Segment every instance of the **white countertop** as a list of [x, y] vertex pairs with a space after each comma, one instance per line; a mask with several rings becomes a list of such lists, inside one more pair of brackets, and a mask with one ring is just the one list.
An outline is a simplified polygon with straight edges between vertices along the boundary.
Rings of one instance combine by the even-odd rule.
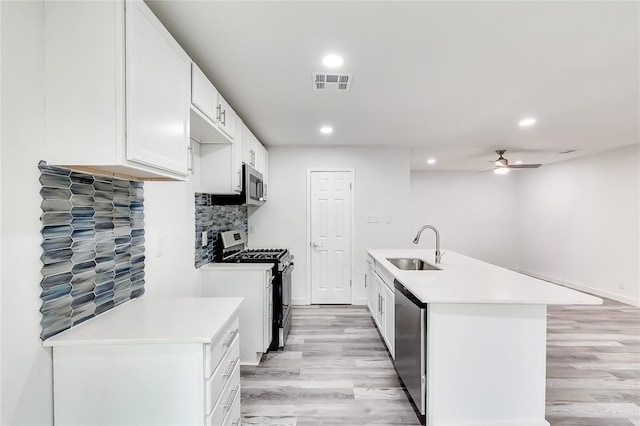
[[79, 325], [47, 339], [43, 342], [43, 346], [60, 346], [117, 344], [189, 343], [208, 343], [220, 330], [233, 313], [237, 311], [243, 298], [208, 298], [204, 297], [190, 298], [155, 298], [144, 296], [125, 303]]
[[377, 268], [382, 266], [420, 300], [425, 303], [497, 303], [520, 304], [603, 304], [601, 299], [587, 294], [525, 275], [447, 250], [438, 267], [443, 269], [436, 271], [412, 271], [400, 270], [390, 263], [386, 258], [418, 258], [435, 265], [434, 250], [412, 249], [372, 249], [367, 252], [375, 259]]
[[200, 271], [212, 270], [210, 269], [217, 270], [268, 270], [273, 268], [274, 263], [210, 263], [200, 267]]

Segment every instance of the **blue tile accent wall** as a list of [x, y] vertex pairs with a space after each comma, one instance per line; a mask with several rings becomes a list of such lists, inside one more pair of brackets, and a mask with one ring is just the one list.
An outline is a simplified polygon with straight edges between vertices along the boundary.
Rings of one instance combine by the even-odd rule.
[[[221, 232], [231, 230], [243, 230], [247, 233], [248, 227], [248, 214], [246, 206], [230, 205], [213, 205], [211, 194], [195, 193], [195, 266], [198, 268], [213, 261], [218, 235]], [[207, 245], [202, 248], [202, 232], [207, 231]]]
[[95, 316], [144, 293], [144, 198], [143, 183], [90, 175], [47, 165], [42, 161], [39, 165], [42, 202], [42, 265], [41, 297], [42, 303], [41, 338], [45, 339]]

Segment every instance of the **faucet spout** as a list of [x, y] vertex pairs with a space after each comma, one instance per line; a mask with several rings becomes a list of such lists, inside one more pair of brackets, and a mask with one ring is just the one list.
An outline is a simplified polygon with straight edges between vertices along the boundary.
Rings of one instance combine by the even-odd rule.
[[420, 228], [416, 236], [413, 241], [414, 244], [418, 244], [422, 232], [426, 229], [432, 229], [435, 233], [435, 241], [436, 245], [435, 252], [435, 264], [440, 264], [442, 255], [440, 249], [440, 234], [438, 230], [434, 226], [430, 225], [425, 225]]

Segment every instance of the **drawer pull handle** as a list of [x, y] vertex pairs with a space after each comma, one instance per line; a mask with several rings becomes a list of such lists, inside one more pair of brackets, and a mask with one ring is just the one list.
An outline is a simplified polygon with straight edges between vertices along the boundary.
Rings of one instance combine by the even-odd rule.
[[227, 411], [229, 411], [232, 405], [237, 393], [239, 392], [240, 385], [237, 385], [236, 388], [231, 391], [230, 397], [227, 402], [224, 406], [224, 410]]
[[238, 333], [239, 333], [239, 329], [237, 327], [231, 334], [230, 338], [225, 342], [224, 341], [224, 346], [228, 348], [231, 344], [235, 338]]
[[240, 420], [242, 419], [238, 418], [232, 423], [232, 426], [239, 426], [240, 424]]
[[224, 373], [223, 377], [229, 378], [231, 375], [236, 366], [239, 361], [239, 356], [237, 359], [232, 362], [229, 368], [225, 374]]

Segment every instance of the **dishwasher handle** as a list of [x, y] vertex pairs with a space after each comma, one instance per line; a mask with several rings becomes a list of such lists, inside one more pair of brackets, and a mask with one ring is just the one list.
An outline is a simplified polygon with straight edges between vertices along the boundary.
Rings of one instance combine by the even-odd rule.
[[421, 308], [427, 308], [427, 303], [420, 300], [408, 289], [399, 281], [396, 279], [394, 279], [394, 284], [395, 290], [400, 292], [412, 302], [412, 303]]

